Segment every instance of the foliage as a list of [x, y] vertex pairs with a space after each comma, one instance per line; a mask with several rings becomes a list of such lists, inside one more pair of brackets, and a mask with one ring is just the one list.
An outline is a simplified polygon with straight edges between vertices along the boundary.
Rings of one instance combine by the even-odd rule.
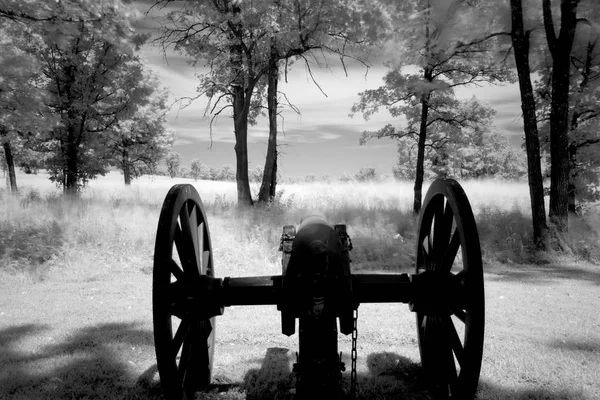
[[351, 175], [347, 173], [342, 173], [339, 180], [342, 182], [350, 182], [354, 181], [354, 176]]
[[262, 181], [263, 175], [263, 166], [259, 165], [258, 165], [252, 170], [250, 170], [249, 177], [251, 182], [259, 183]]
[[[598, 188], [600, 184], [600, 133], [597, 128], [600, 121], [600, 100], [599, 96], [600, 82], [600, 5], [589, 2], [581, 2], [578, 10], [579, 20], [575, 34], [571, 57], [569, 92], [569, 135], [570, 183], [578, 208], [583, 207], [586, 202], [592, 202], [600, 199]], [[540, 131], [542, 138], [542, 148], [549, 160], [550, 152], [550, 109], [552, 98], [552, 61], [549, 53], [542, 51], [539, 72], [540, 78], [535, 82], [536, 96], [538, 100], [538, 114], [541, 122]]]
[[371, 182], [379, 180], [379, 177], [374, 167], [363, 167], [357, 172], [355, 176], [355, 180], [358, 182]]
[[317, 179], [315, 175], [310, 174], [305, 176], [304, 177], [304, 182], [307, 183], [312, 183], [316, 181]]
[[190, 164], [190, 176], [195, 180], [196, 180], [201, 177], [203, 172], [206, 168], [207, 167], [203, 164], [197, 159], [193, 159]]
[[[427, 148], [425, 154], [425, 177], [430, 180], [439, 177], [453, 177], [459, 179], [475, 179], [492, 178], [514, 180], [520, 180], [525, 178], [527, 171], [524, 158], [521, 152], [511, 148], [509, 143], [505, 136], [494, 130], [478, 130], [460, 140], [454, 141], [441, 152], [436, 152]], [[414, 149], [416, 144], [407, 138], [401, 138], [398, 145], [398, 161], [393, 170], [394, 178], [401, 180], [414, 180], [415, 174], [415, 158]]]
[[166, 167], [170, 177], [173, 178], [179, 175], [180, 172], [181, 160], [179, 153], [172, 151], [170, 151], [165, 158]]
[[223, 181], [235, 181], [235, 174], [233, 169], [231, 165], [226, 164], [222, 166], [222, 167], [218, 172], [216, 178], [216, 180]]
[[[371, 138], [389, 137], [398, 139], [409, 138], [415, 141], [417, 146], [415, 169], [415, 188], [414, 211], [419, 212], [426, 150], [443, 160], [449, 143], [459, 141], [463, 130], [477, 130], [489, 123], [493, 110], [478, 103], [475, 99], [460, 101], [455, 96], [455, 88], [484, 82], [493, 84], [514, 80], [511, 71], [494, 58], [493, 41], [481, 32], [477, 18], [481, 17], [482, 9], [458, 2], [434, 2], [414, 0], [405, 2], [385, 1], [393, 29], [388, 34], [389, 46], [394, 46], [393, 57], [385, 63], [389, 70], [384, 77], [384, 85], [376, 89], [370, 89], [360, 93], [360, 99], [351, 109], [352, 114], [361, 113], [366, 120], [383, 107], [395, 118], [405, 117], [406, 125], [398, 127], [389, 124], [376, 131], [364, 131], [360, 141], [361, 145]], [[397, 176], [408, 176], [406, 172], [397, 172]]]
[[120, 121], [111, 127], [111, 133], [107, 140], [107, 145], [111, 147], [113, 151], [110, 163], [117, 166], [124, 172], [126, 184], [130, 184], [131, 177], [137, 178], [141, 176], [147, 171], [154, 171], [159, 161], [164, 158], [174, 141], [173, 133], [166, 129], [166, 115], [169, 109], [168, 102], [168, 91], [160, 85], [158, 76], [144, 69], [142, 81], [139, 86], [149, 88], [139, 100], [140, 104], [134, 113], [130, 117]]
[[40, 79], [40, 62], [36, 56], [27, 51], [27, 46], [39, 39], [35, 36], [30, 28], [17, 24], [4, 21], [0, 28], [0, 46], [2, 46], [2, 54], [0, 54], [0, 70], [2, 74], [0, 80], [0, 124], [11, 136], [2, 139], [9, 139], [14, 138], [17, 132], [37, 131], [46, 129], [54, 123], [53, 118], [49, 116], [44, 103], [48, 100], [46, 91], [38, 89], [37, 84]]
[[[144, 36], [135, 34], [131, 24], [136, 15], [135, 11], [118, 0], [50, 2], [39, 8], [32, 8], [32, 3], [7, 0], [0, 8], [0, 16], [12, 20], [5, 32], [11, 42], [9, 47], [16, 55], [19, 51], [33, 61], [29, 63], [22, 57], [11, 65], [7, 72], [26, 71], [29, 64], [33, 70], [33, 76], [22, 80], [35, 88], [31, 103], [21, 105], [15, 115], [24, 114], [27, 118], [19, 118], [13, 125], [13, 130], [23, 132], [31, 131], [35, 133], [39, 148], [49, 153], [48, 166], [52, 174], [51, 179], [70, 192], [76, 191], [97, 175], [104, 173], [111, 160], [111, 152], [117, 125], [124, 122], [134, 114], [139, 106], [144, 105], [149, 94], [154, 88], [146, 86], [143, 77], [143, 64], [134, 51], [145, 40]], [[35, 120], [42, 129], [34, 129], [30, 126]], [[52, 122], [47, 121], [50, 114]]]
[[[277, 71], [279, 62], [296, 58], [303, 58], [312, 77], [311, 66], [305, 54], [312, 51], [337, 54], [345, 68], [344, 59], [354, 51], [353, 57], [365, 61], [356, 51], [365, 52], [367, 39], [374, 30], [364, 29], [363, 18], [374, 19], [378, 10], [371, 2], [359, 1], [330, 1], [312, 0], [307, 2], [258, 0], [251, 2], [184, 2], [178, 7], [170, 10], [166, 15], [161, 36], [156, 40], [165, 50], [170, 47], [179, 52], [188, 56], [194, 65], [204, 61], [209, 72], [199, 74], [198, 96], [206, 95], [210, 100], [206, 110], [213, 116], [211, 122], [226, 110], [230, 110], [233, 120], [236, 143], [236, 178], [238, 182], [238, 201], [249, 205], [253, 202], [250, 194], [247, 149], [247, 131], [249, 123], [253, 123], [262, 111], [261, 105], [266, 87], [265, 75], [270, 71]], [[271, 184], [276, 181], [272, 175], [276, 170], [276, 145], [269, 148], [270, 159], [263, 188], [270, 193]], [[167, 5], [170, 1], [158, 0], [155, 5]], [[279, 76], [271, 76], [276, 82]]]
[[37, 174], [39, 169], [43, 168], [45, 166], [44, 157], [44, 153], [37, 152], [31, 149], [26, 147], [22, 147], [19, 152], [16, 156], [17, 160], [17, 164], [21, 170], [27, 174]]

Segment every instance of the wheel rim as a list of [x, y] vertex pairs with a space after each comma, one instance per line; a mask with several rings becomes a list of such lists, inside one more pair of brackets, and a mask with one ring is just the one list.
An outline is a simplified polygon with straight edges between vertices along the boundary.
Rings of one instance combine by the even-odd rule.
[[469, 202], [462, 188], [456, 181], [449, 179], [443, 180], [439, 179], [433, 182], [427, 193], [419, 221], [416, 272], [431, 271], [448, 276], [449, 273], [459, 299], [436, 313], [416, 312], [417, 328], [422, 365], [436, 397], [441, 398], [466, 399], [474, 397], [479, 378], [483, 351], [484, 329], [484, 297], [483, 272], [479, 239], [475, 222]]
[[210, 383], [213, 362], [215, 331], [215, 318], [203, 319], [194, 312], [194, 304], [189, 294], [199, 287], [198, 283], [201, 275], [214, 276], [211, 242], [206, 217], [200, 197], [192, 185], [174, 185], [167, 194], [160, 214], [155, 246], [153, 276], [153, 310], [154, 336], [158, 370], [163, 391], [167, 400], [193, 399], [195, 391], [202, 389]]

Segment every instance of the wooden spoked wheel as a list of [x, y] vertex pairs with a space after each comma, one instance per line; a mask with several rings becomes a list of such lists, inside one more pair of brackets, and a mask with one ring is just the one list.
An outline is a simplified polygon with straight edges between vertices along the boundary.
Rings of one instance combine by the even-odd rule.
[[478, 233], [470, 204], [461, 186], [452, 179], [439, 179], [433, 182], [426, 195], [419, 221], [416, 272], [430, 271], [434, 277], [439, 276], [441, 282], [446, 282], [448, 298], [438, 302], [434, 307], [416, 312], [418, 337], [422, 366], [436, 398], [449, 399], [473, 399], [477, 388], [483, 352], [484, 332], [484, 286], [481, 253]]
[[165, 198], [159, 219], [155, 246], [153, 276], [153, 314], [154, 336], [157, 363], [162, 389], [166, 398], [170, 400], [193, 399], [196, 391], [205, 388], [210, 382], [213, 362], [215, 331], [215, 318], [204, 317], [194, 291], [202, 287], [200, 283], [202, 275], [214, 277], [211, 242], [205, 214], [199, 195], [193, 186], [180, 184], [172, 187]]

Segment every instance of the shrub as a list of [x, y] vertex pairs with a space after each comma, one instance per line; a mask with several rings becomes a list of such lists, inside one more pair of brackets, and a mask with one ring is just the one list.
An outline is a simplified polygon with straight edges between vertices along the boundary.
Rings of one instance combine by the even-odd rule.
[[477, 215], [476, 219], [483, 255], [486, 259], [503, 263], [525, 263], [535, 261], [534, 248], [532, 240], [532, 224], [531, 217], [523, 214], [519, 208], [515, 207], [509, 211], [502, 210], [488, 206], [482, 208]]
[[23, 269], [31, 268], [35, 269], [60, 253], [64, 240], [64, 233], [62, 228], [55, 219], [51, 222], [47, 223], [32, 223], [13, 221], [0, 221], [0, 261], [0, 265], [16, 265]]
[[360, 168], [359, 172], [355, 175], [355, 179], [360, 182], [365, 182], [378, 181], [379, 177], [374, 167], [365, 167], [364, 168]]

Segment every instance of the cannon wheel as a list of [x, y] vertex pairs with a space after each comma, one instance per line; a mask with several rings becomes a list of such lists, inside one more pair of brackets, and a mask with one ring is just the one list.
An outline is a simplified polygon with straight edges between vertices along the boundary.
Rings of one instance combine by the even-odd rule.
[[449, 302], [435, 312], [416, 312], [419, 347], [423, 368], [437, 398], [464, 399], [473, 399], [477, 388], [483, 353], [484, 331], [484, 290], [482, 260], [478, 233], [470, 204], [462, 188], [454, 179], [439, 179], [433, 182], [426, 195], [419, 221], [416, 272], [432, 271], [449, 277], [456, 296], [459, 300]]
[[192, 296], [181, 295], [185, 288], [195, 288], [202, 274], [214, 277], [211, 242], [206, 217], [200, 197], [192, 185], [180, 184], [172, 187], [165, 198], [159, 219], [155, 246], [153, 276], [153, 314], [154, 336], [157, 363], [162, 389], [167, 400], [193, 399], [195, 392], [209, 386], [213, 362], [215, 331], [215, 318], [203, 319], [193, 312], [193, 304], [186, 303]]

